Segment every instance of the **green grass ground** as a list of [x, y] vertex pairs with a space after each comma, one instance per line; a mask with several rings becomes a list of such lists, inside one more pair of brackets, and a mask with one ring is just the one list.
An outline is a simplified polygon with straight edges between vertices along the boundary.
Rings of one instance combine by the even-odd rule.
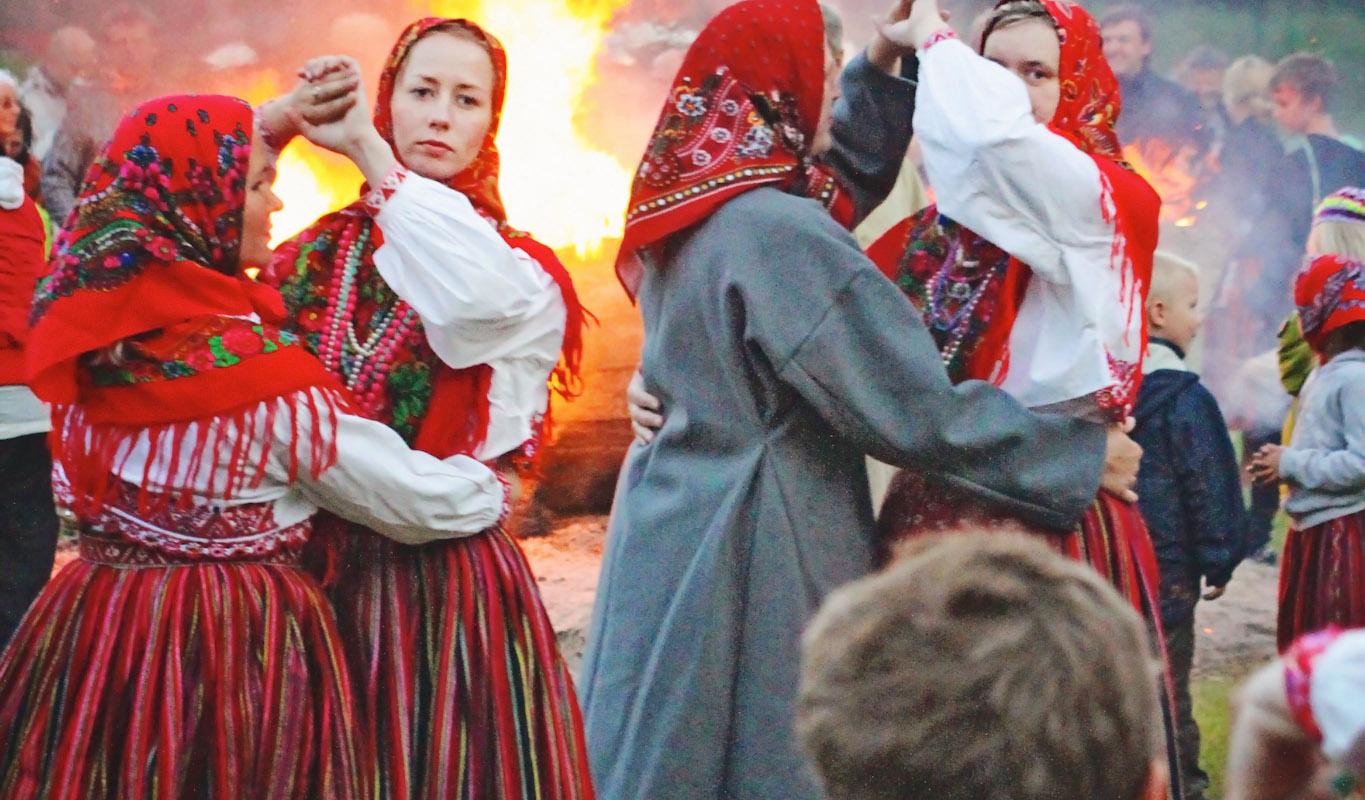
[[[1207, 675], [1192, 681], [1191, 691], [1194, 714], [1199, 724], [1202, 736], [1200, 766], [1210, 777], [1211, 783], [1206, 800], [1221, 800], [1223, 794], [1224, 776], [1232, 714], [1230, 701], [1236, 689], [1246, 677], [1258, 667], [1259, 663], [1238, 664], [1223, 674]], [[1277, 518], [1272, 537], [1272, 545], [1277, 553], [1282, 552], [1288, 525], [1288, 518], [1282, 512]]]

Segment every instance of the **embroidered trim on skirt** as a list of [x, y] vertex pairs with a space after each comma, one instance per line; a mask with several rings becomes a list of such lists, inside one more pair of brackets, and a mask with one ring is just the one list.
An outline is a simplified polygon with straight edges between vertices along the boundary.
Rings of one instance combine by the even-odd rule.
[[519, 547], [502, 529], [420, 547], [406, 547], [331, 518], [319, 525], [308, 555], [323, 558], [339, 571], [329, 585], [361, 707], [366, 739], [376, 748], [377, 800], [586, 800], [593, 797], [578, 701], [532, 573]]
[[1365, 628], [1365, 510], [1304, 529], [1291, 528], [1286, 539], [1280, 576], [1277, 639], [1279, 649], [1282, 653], [1299, 637], [1333, 625], [1343, 628]]
[[369, 780], [355, 737], [354, 703], [331, 608], [316, 581], [299, 568], [261, 562], [224, 561], [174, 565], [153, 563], [166, 555], [126, 542], [120, 547], [83, 540], [82, 551], [110, 564], [80, 559], [64, 567], [38, 597], [0, 661], [0, 796], [9, 800], [65, 799], [102, 800], [194, 798], [284, 800], [366, 800]]

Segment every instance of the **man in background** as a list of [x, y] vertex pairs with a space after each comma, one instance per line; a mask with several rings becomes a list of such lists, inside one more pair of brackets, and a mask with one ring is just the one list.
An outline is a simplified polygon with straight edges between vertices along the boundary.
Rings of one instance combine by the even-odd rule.
[[64, 120], [44, 161], [41, 183], [43, 199], [56, 224], [63, 224], [73, 205], [86, 172], [104, 141], [109, 138], [121, 113], [154, 94], [153, 77], [159, 53], [153, 17], [144, 9], [131, 3], [111, 7], [100, 19], [101, 53], [106, 69], [98, 83], [80, 88], [70, 96]]
[[77, 26], [65, 26], [54, 32], [48, 42], [44, 60], [30, 69], [19, 89], [20, 102], [30, 113], [33, 140], [29, 153], [40, 161], [45, 158], [66, 116], [68, 99], [73, 89], [94, 72], [96, 67], [96, 42], [85, 29]]

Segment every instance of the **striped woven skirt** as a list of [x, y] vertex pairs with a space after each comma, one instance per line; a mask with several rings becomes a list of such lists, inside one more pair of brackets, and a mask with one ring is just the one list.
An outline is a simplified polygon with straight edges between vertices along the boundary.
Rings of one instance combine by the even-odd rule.
[[1282, 653], [1300, 636], [1334, 625], [1343, 628], [1365, 628], [1365, 510], [1304, 529], [1291, 528], [1286, 540], [1280, 576], [1277, 642]]
[[375, 795], [380, 800], [579, 800], [593, 797], [576, 695], [532, 573], [518, 545], [502, 530], [420, 547], [403, 546], [359, 528], [331, 520], [311, 548], [333, 566], [326, 576], [360, 702], [363, 724], [379, 770]]
[[0, 796], [8, 800], [190, 798], [284, 800], [363, 800], [368, 783], [354, 738], [354, 705], [331, 610], [317, 582], [283, 555], [259, 560], [191, 564], [124, 541], [81, 536], [81, 558], [64, 567], [39, 595], [0, 661]]
[[885, 559], [891, 559], [899, 547], [919, 535], [960, 531], [1001, 532], [1022, 531], [1043, 537], [1053, 548], [1069, 558], [1088, 564], [1115, 588], [1148, 623], [1153, 633], [1153, 644], [1165, 666], [1161, 688], [1161, 701], [1173, 795], [1181, 798], [1179, 755], [1177, 740], [1175, 694], [1160, 619], [1159, 590], [1159, 567], [1149, 533], [1138, 507], [1103, 491], [1084, 513], [1078, 526], [1066, 532], [1036, 527], [982, 504], [981, 500], [966, 491], [909, 470], [903, 470], [894, 477], [878, 520], [878, 533]]

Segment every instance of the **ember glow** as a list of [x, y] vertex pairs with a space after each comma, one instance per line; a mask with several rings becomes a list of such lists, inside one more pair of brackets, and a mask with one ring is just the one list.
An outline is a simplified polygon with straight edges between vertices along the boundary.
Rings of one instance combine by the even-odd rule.
[[[471, 18], [495, 33], [509, 52], [509, 88], [498, 142], [503, 164], [501, 186], [511, 222], [556, 249], [571, 249], [580, 257], [598, 256], [621, 232], [630, 183], [630, 170], [616, 157], [595, 147], [579, 130], [578, 115], [588, 113], [583, 99], [598, 79], [595, 65], [613, 14], [629, 0], [424, 0], [414, 6], [414, 17], [428, 15]], [[354, 201], [362, 181], [357, 170], [346, 161], [300, 140], [287, 147], [279, 162], [276, 191], [287, 208], [274, 216], [274, 245], [284, 241], [323, 214]], [[286, 89], [291, 75], [267, 69], [235, 92], [256, 104]]]
[[1173, 223], [1178, 227], [1190, 227], [1195, 224], [1198, 201], [1194, 195], [1197, 183], [1194, 147], [1179, 148], [1164, 140], [1154, 137], [1133, 142], [1122, 149], [1125, 160], [1150, 183], [1162, 200], [1161, 221]]

